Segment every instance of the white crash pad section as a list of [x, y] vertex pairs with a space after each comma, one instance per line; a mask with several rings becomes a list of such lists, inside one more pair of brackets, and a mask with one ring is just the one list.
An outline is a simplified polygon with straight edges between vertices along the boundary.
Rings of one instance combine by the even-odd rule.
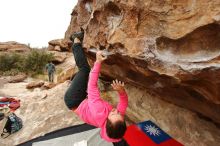
[[87, 146], [87, 141], [84, 140], [79, 142], [74, 143], [74, 146]]
[[[101, 129], [98, 128], [94, 129], [78, 133], [61, 137], [56, 138], [48, 140], [37, 142], [33, 143], [32, 146], [113, 146], [113, 144], [105, 141], [106, 140], [101, 139], [100, 134], [99, 135], [100, 130]], [[81, 142], [81, 145], [77, 145], [80, 144]]]

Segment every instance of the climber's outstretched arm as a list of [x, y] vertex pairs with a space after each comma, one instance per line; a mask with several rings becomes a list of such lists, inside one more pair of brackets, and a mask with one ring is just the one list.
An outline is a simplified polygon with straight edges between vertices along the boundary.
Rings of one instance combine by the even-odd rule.
[[98, 111], [102, 111], [103, 109], [103, 105], [101, 103], [100, 90], [99, 92], [98, 85], [98, 79], [101, 67], [101, 63], [107, 58], [103, 56], [102, 55], [102, 51], [98, 51], [96, 54], [96, 61], [91, 71], [90, 72], [88, 86], [88, 100], [91, 111], [94, 111], [94, 114], [97, 114]]
[[111, 85], [113, 88], [113, 89], [117, 91], [119, 95], [119, 102], [117, 106], [117, 110], [119, 111], [121, 115], [124, 115], [126, 111], [126, 109], [128, 105], [128, 97], [126, 92], [124, 88], [124, 82], [118, 81], [116, 78], [116, 81], [115, 79]]

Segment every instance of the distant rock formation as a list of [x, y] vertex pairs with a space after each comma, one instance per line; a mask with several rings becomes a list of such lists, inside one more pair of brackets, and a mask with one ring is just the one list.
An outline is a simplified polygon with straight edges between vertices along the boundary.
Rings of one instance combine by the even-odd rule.
[[47, 43], [49, 44], [48, 49], [50, 51], [66, 51], [70, 50], [71, 42], [70, 40], [66, 39], [54, 39], [56, 40], [52, 40]]
[[94, 52], [89, 51], [94, 48], [106, 49], [113, 53], [103, 65], [102, 74], [108, 79], [118, 78], [126, 82], [130, 82], [134, 85], [149, 89], [154, 94], [165, 100], [189, 109], [209, 118], [215, 122], [220, 124], [220, 53], [220, 8], [219, 10], [220, 1], [216, 0], [210, 1], [206, 0], [202, 2], [198, 1], [178, 1], [174, 2], [166, 1], [149, 1], [145, 0], [137, 1], [130, 1], [82, 0], [77, 5], [73, 11], [71, 22], [65, 35], [66, 40], [73, 32], [79, 31], [81, 26], [85, 29], [84, 46], [89, 50], [87, 54], [92, 64], [95, 59]]
[[52, 61], [53, 63], [58, 64], [63, 63], [67, 57], [67, 53], [65, 52], [53, 51], [49, 51], [47, 52], [53, 54], [54, 57]]
[[56, 83], [62, 83], [66, 81], [67, 80], [71, 80], [75, 73], [76, 73], [75, 62], [72, 52], [71, 48], [72, 44], [72, 40], [71, 42], [68, 38], [66, 39], [55, 39], [48, 42], [48, 53], [52, 53], [54, 55], [54, 59], [51, 61], [56, 64], [56, 66], [61, 72], [58, 73], [57, 71], [56, 75]]
[[0, 42], [0, 52], [25, 52], [30, 51], [30, 47], [24, 44], [21, 44], [17, 42], [11, 41], [7, 42]]

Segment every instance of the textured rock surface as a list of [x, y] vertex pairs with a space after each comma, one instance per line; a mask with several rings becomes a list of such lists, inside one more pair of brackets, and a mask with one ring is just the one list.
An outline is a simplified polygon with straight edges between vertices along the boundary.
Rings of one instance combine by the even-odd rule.
[[63, 63], [67, 57], [67, 53], [65, 52], [51, 51], [49, 51], [47, 52], [53, 54], [54, 58], [53, 58], [52, 62], [58, 64]]
[[73, 76], [77, 70], [77, 67], [75, 65], [75, 61], [72, 53], [68, 53], [68, 55], [66, 56], [68, 56], [62, 64], [57, 65], [57, 68], [59, 68], [63, 71], [62, 72], [58, 74], [56, 79], [57, 83], [62, 83], [66, 81], [66, 80], [70, 80]]
[[18, 43], [18, 42], [11, 41], [9, 42], [0, 42], [0, 53], [1, 51], [8, 52], [25, 52], [30, 51], [30, 47], [26, 46], [28, 45]]
[[[94, 47], [102, 49], [106, 48], [115, 55], [110, 56], [103, 67], [102, 73], [108, 78], [119, 78], [134, 85], [141, 86], [154, 91], [160, 98], [197, 112], [211, 119], [215, 122], [220, 124], [220, 70], [219, 66], [220, 60], [220, 24], [220, 0], [215, 0], [211, 1], [207, 0], [197, 1], [189, 0], [179, 1], [141, 0], [137, 1], [131, 0], [126, 1], [108, 0], [85, 0], [79, 1], [72, 13], [71, 23], [66, 32], [65, 38], [67, 39], [74, 31], [79, 31], [82, 26], [85, 30], [84, 46], [89, 50]], [[94, 60], [94, 53], [88, 52], [88, 55], [92, 63]]]
[[66, 81], [67, 80], [71, 80], [73, 76], [75, 73], [75, 71], [73, 67], [70, 67], [66, 69], [61, 72], [57, 77], [57, 81], [58, 83], [62, 83]]
[[48, 47], [49, 50], [61, 51], [65, 51], [69, 50], [71, 45], [69, 44], [71, 44], [70, 40], [66, 39], [55, 39], [57, 40], [52, 40], [48, 42], [49, 46]]
[[33, 81], [35, 82], [28, 83], [26, 87], [27, 89], [31, 89], [40, 87], [44, 85], [44, 81]]

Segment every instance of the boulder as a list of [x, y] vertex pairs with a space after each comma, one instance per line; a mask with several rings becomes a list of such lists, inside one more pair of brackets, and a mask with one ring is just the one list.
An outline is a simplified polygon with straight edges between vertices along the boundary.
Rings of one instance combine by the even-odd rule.
[[11, 83], [15, 83], [24, 81], [27, 77], [27, 75], [25, 74], [18, 74], [18, 75], [10, 77], [9, 81], [7, 82]]
[[49, 48], [57, 51], [66, 51], [70, 50], [71, 44], [72, 42], [68, 39], [54, 39], [56, 40], [52, 40], [48, 42], [49, 46], [53, 46], [53, 48], [51, 47]]
[[53, 51], [54, 50], [54, 46], [50, 45], [49, 45], [47, 49], [49, 50], [47, 51]]
[[56, 51], [61, 51], [61, 50], [60, 46], [55, 46], [54, 49]]
[[55, 83], [47, 82], [42, 86], [44, 90], [45, 89], [50, 89], [56, 86], [58, 84]]
[[62, 83], [66, 81], [67, 80], [71, 80], [76, 72], [76, 69], [72, 68], [74, 67], [70, 67], [68, 68], [67, 68], [60, 73], [57, 77], [57, 83]]
[[27, 84], [26, 88], [29, 89], [38, 88], [44, 85], [44, 82], [42, 81], [34, 81], [36, 82], [31, 82], [28, 84]]
[[62, 71], [59, 74], [57, 70], [57, 72], [57, 78], [56, 79], [57, 83], [62, 83], [66, 81], [67, 80], [71, 80], [75, 73], [78, 71], [76, 65], [75, 66], [75, 61], [73, 57], [73, 55], [74, 54], [70, 53], [65, 54], [67, 55], [67, 57], [63, 63], [56, 66], [57, 69], [58, 70]]
[[220, 69], [219, 65], [220, 51], [220, 26], [219, 22], [220, 18], [219, 0], [210, 1], [206, 0], [202, 2], [194, 1], [180, 1], [176, 2], [164, 1], [149, 1], [145, 0], [139, 1], [109, 1], [102, 0], [98, 1], [79, 1], [72, 14], [71, 22], [65, 34], [66, 40], [74, 32], [79, 31], [81, 26], [85, 29], [84, 44], [88, 51], [87, 55], [92, 65], [95, 60], [95, 53], [90, 48], [105, 48], [113, 54], [103, 63], [101, 73], [107, 80], [117, 78], [139, 87], [143, 87], [152, 91], [160, 98], [167, 101], [196, 112], [220, 124]]
[[48, 51], [48, 53], [52, 53], [54, 56], [53, 60], [51, 61], [54, 62], [55, 64], [59, 64], [64, 62], [67, 57], [67, 56], [66, 52], [62, 52], [52, 51]]

